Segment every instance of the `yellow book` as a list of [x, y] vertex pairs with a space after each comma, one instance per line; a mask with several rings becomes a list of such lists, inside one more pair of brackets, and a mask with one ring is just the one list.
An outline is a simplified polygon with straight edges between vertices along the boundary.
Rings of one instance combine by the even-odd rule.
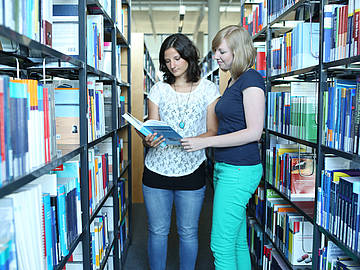
[[281, 167], [280, 160], [280, 156], [281, 156], [286, 153], [291, 153], [300, 151], [301, 152], [305, 152], [305, 149], [301, 147], [299, 151], [299, 146], [296, 144], [277, 144], [276, 146], [277, 150], [276, 148], [275, 173], [275, 187], [279, 189], [280, 189], [280, 171]]

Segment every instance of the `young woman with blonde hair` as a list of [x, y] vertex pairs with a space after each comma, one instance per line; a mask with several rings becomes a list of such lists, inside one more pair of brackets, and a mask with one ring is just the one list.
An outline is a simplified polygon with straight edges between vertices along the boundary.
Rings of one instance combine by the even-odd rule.
[[258, 145], [263, 129], [265, 105], [265, 89], [264, 80], [258, 72], [251, 68], [255, 60], [256, 52], [249, 33], [243, 27], [232, 25], [224, 28], [218, 32], [212, 42], [214, 57], [223, 71], [229, 71], [231, 75], [227, 88], [214, 109], [218, 119], [218, 128], [217, 135], [204, 138], [186, 138], [182, 140], [183, 148], [190, 152], [209, 147], [214, 147], [215, 156], [214, 179], [215, 194], [214, 195], [213, 216], [211, 238], [211, 247], [215, 260], [215, 266], [217, 270], [251, 270], [251, 264], [247, 241], [246, 226], [246, 205], [259, 184], [263, 172]]

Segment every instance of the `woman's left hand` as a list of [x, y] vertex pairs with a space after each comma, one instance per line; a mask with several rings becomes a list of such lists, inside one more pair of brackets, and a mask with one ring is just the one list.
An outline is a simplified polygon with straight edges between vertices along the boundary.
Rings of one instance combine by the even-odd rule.
[[181, 139], [181, 144], [185, 151], [190, 152], [191, 152], [203, 149], [207, 147], [205, 138], [195, 137], [187, 137], [189, 138], [185, 138]]

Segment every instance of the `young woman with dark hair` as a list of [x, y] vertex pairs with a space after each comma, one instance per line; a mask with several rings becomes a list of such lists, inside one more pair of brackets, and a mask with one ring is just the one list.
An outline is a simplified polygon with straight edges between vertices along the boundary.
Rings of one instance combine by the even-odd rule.
[[[206, 158], [204, 150], [195, 151], [190, 153], [185, 151], [182, 146], [159, 146], [163, 140], [161, 136], [155, 140], [156, 133], [143, 138], [143, 142], [149, 149], [145, 159], [145, 166], [143, 174], [143, 193], [148, 219], [148, 257], [151, 270], [162, 270], [166, 269], [167, 243], [170, 228], [172, 207], [175, 203], [177, 229], [179, 236], [179, 244], [180, 270], [193, 270], [195, 267], [198, 249], [198, 222], [205, 192], [205, 169], [204, 162]], [[215, 105], [220, 95], [216, 85], [205, 79], [200, 79], [200, 73], [198, 50], [184, 34], [174, 34], [164, 40], [159, 53], [160, 69], [163, 73], [163, 81], [158, 82], [152, 87], [148, 96], [149, 119], [165, 121], [183, 137], [203, 137], [215, 135], [217, 130], [217, 122], [214, 110]]]

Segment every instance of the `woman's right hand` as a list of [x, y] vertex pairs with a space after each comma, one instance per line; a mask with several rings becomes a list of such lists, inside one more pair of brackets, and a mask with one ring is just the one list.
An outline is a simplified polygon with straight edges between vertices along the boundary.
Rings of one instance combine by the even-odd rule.
[[165, 138], [162, 137], [164, 136], [160, 136], [156, 138], [157, 133], [152, 133], [154, 134], [150, 134], [145, 137], [143, 135], [143, 145], [146, 147], [158, 147], [161, 143], [165, 141]]

